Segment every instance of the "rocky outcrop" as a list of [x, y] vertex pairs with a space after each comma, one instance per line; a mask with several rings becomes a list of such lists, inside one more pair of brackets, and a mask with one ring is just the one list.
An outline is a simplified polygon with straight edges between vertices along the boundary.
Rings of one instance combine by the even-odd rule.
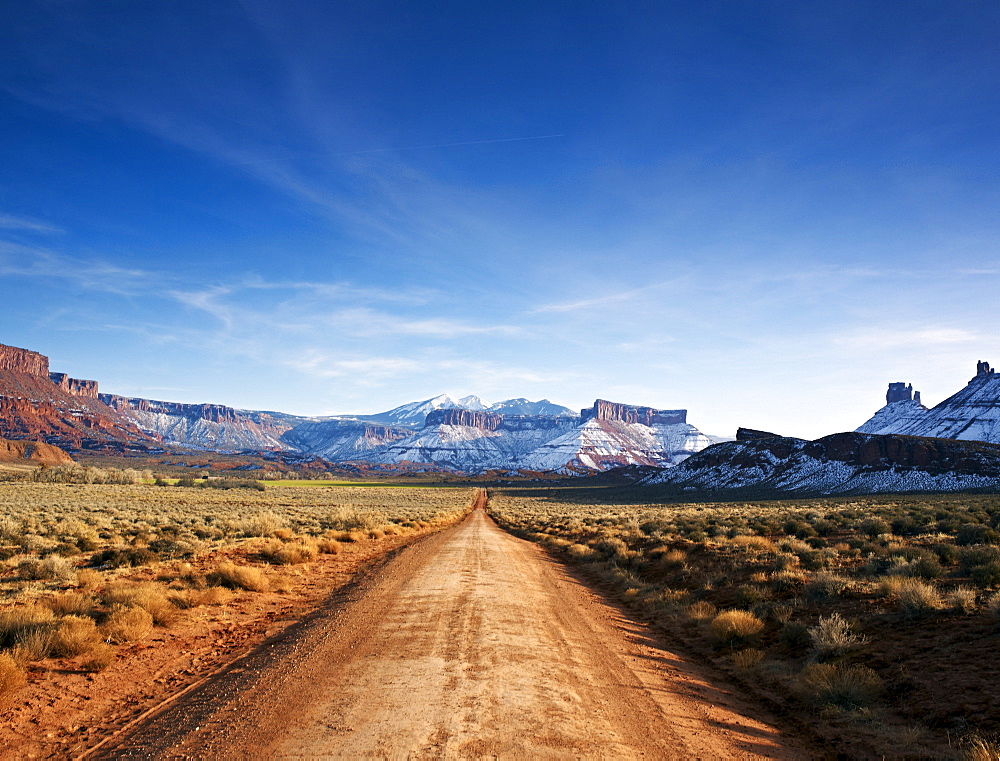
[[741, 427], [737, 429], [736, 441], [752, 441], [768, 439], [782, 438], [779, 434]]
[[635, 406], [598, 399], [591, 408], [586, 408], [581, 411], [581, 418], [583, 422], [593, 419], [600, 421], [614, 421], [626, 423], [636, 423], [648, 426], [660, 424], [665, 425], [682, 424], [686, 423], [687, 410], [659, 410], [651, 408]]
[[747, 494], [854, 494], [921, 491], [1000, 490], [1000, 445], [895, 435], [874, 435], [851, 432], [835, 434], [812, 441], [784, 437], [717, 444], [693, 456], [677, 467], [647, 479], [647, 484], [668, 484], [689, 491], [740, 491]]
[[920, 405], [920, 392], [913, 390], [912, 384], [905, 384], [901, 382], [895, 382], [889, 384], [886, 396], [886, 403], [891, 404], [903, 401], [914, 401]]
[[100, 394], [100, 400], [114, 409], [121, 411], [135, 411], [206, 420], [215, 423], [234, 423], [241, 419], [241, 413], [233, 408], [222, 405], [205, 403], [199, 404], [193, 404], [170, 402], [138, 398], [125, 397], [111, 394]]
[[91, 380], [82, 380], [69, 377], [66, 373], [59, 373], [49, 372], [49, 379], [57, 386], [68, 393], [78, 396], [93, 398], [99, 398], [99, 393], [98, 382]]
[[501, 427], [504, 421], [504, 416], [494, 413], [461, 409], [440, 409], [430, 412], [427, 416], [425, 422], [425, 428], [445, 425], [450, 426], [462, 426], [480, 429], [486, 431], [496, 431]]
[[62, 449], [44, 442], [32, 441], [16, 441], [4, 439], [0, 439], [0, 463], [20, 464], [53, 465], [73, 464], [73, 459]]
[[37, 352], [16, 347], [0, 344], [0, 371], [6, 371], [42, 377], [47, 377], [49, 372], [49, 358]]

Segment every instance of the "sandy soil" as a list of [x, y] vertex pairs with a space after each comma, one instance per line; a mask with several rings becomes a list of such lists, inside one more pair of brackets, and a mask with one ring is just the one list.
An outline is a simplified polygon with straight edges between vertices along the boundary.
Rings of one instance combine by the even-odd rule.
[[657, 646], [646, 630], [600, 599], [534, 545], [507, 535], [478, 508], [464, 522], [413, 544], [354, 588], [350, 599], [327, 608], [140, 724], [94, 754], [100, 758], [302, 758], [307, 757], [374, 758], [800, 758], [815, 755], [788, 741], [754, 709], [709, 680], [699, 669]]

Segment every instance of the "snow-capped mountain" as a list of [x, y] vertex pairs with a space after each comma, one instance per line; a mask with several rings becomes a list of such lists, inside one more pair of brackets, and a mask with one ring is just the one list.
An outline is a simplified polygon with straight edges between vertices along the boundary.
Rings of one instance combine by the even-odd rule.
[[914, 398], [908, 398], [904, 389], [899, 399], [901, 383], [891, 384], [887, 398], [887, 404], [857, 430], [863, 433], [896, 434], [1000, 443], [1000, 378], [987, 362], [980, 361], [977, 365], [977, 373], [963, 389], [929, 410], [920, 404], [918, 392]]
[[554, 416], [576, 416], [575, 412], [569, 408], [553, 403], [546, 399], [536, 402], [532, 402], [524, 398], [516, 398], [495, 403], [489, 406], [488, 411], [506, 415], [530, 415], [537, 416], [541, 415]]
[[478, 472], [494, 469], [516, 469], [529, 466], [524, 465], [525, 459], [543, 443], [557, 436], [574, 425], [575, 419], [562, 416], [511, 416], [488, 412], [452, 409], [434, 411], [428, 416], [425, 427], [420, 432], [392, 444], [367, 458], [372, 462], [387, 463], [431, 463], [437, 466], [469, 472]]
[[387, 425], [420, 428], [424, 425], [427, 415], [436, 410], [443, 409], [462, 409], [476, 411], [483, 411], [487, 409], [487, 405], [477, 396], [471, 395], [461, 398], [457, 398], [445, 393], [429, 399], [405, 404], [385, 412], [367, 415], [337, 416], [342, 419], [348, 418], [380, 423]]
[[306, 453], [312, 454], [332, 462], [365, 460], [374, 452], [378, 452], [393, 443], [412, 434], [410, 429], [354, 420], [320, 420], [303, 422], [283, 434], [281, 440], [285, 445]]
[[686, 421], [686, 410], [665, 411], [598, 400], [593, 407], [583, 410], [581, 415], [502, 415], [498, 413], [455, 409], [438, 409], [429, 414], [421, 431], [366, 456], [367, 460], [382, 463], [432, 463], [438, 466], [472, 472], [494, 469], [575, 471], [580, 470], [600, 470], [627, 464], [670, 466], [710, 444], [709, 439]]
[[681, 492], [701, 491], [720, 492], [738, 490], [748, 497], [772, 494], [857, 494], [924, 491], [953, 491], [1000, 488], [1000, 445], [975, 442], [920, 438], [896, 435], [875, 435], [853, 432], [835, 434], [813, 441], [782, 437], [756, 439], [715, 445], [689, 458], [678, 466], [647, 477], [642, 483], [649, 485], [667, 485]]

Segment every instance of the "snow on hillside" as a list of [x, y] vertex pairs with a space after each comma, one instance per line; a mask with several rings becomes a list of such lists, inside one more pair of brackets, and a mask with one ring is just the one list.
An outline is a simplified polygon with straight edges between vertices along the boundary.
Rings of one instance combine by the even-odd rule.
[[874, 416], [856, 430], [861, 433], [878, 434], [902, 433], [911, 428], [921, 424], [929, 410], [914, 399], [889, 403], [876, 412]]
[[749, 489], [808, 494], [855, 494], [922, 491], [953, 491], [1000, 488], [1000, 449], [946, 441], [930, 441], [893, 435], [885, 436], [845, 433], [832, 435], [812, 442], [785, 438], [720, 444], [704, 451], [675, 467], [648, 477], [644, 484], [669, 484], [685, 491]]
[[567, 466], [601, 470], [611, 467], [634, 464], [663, 466], [676, 464], [688, 456], [710, 445], [708, 438], [688, 423], [647, 425], [640, 423], [627, 423], [615, 420], [590, 419], [541, 446], [524, 458], [522, 467], [533, 470], [558, 470]]
[[365, 459], [372, 453], [410, 434], [408, 430], [361, 421], [344, 420], [305, 421], [284, 434], [280, 437], [285, 444], [301, 451], [335, 462]]
[[523, 427], [513, 430], [506, 428], [492, 431], [473, 426], [446, 424], [427, 428], [412, 436], [394, 443], [368, 457], [372, 462], [389, 463], [411, 462], [430, 463], [459, 470], [474, 472], [492, 469], [516, 469], [522, 466], [525, 456], [550, 438], [561, 433], [564, 427]]
[[408, 403], [384, 412], [371, 415], [357, 415], [356, 419], [365, 420], [384, 423], [388, 425], [397, 425], [413, 427], [422, 427], [428, 414], [433, 411], [441, 409], [464, 409], [476, 411], [486, 410], [487, 406], [479, 397], [472, 395], [457, 399], [446, 393], [426, 400]]
[[142, 430], [162, 436], [164, 442], [209, 450], [286, 450], [292, 447], [281, 441], [276, 432], [258, 424], [249, 416], [238, 415], [235, 420], [218, 422], [198, 417], [130, 409], [126, 409], [119, 412]]
[[892, 433], [907, 435], [1000, 443], [1000, 377], [984, 362], [980, 362], [977, 368], [978, 372], [963, 389], [929, 410], [922, 412], [920, 406], [911, 402], [897, 402], [888, 404], [877, 412], [875, 416], [860, 427], [858, 432], [887, 434]]

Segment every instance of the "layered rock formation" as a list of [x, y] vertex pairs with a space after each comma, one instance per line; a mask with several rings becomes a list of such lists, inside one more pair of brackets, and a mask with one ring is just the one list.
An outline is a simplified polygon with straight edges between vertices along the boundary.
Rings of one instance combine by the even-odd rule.
[[72, 449], [107, 441], [128, 442], [153, 440], [95, 397], [98, 385], [91, 381], [78, 381], [62, 374], [55, 374], [56, 383], [50, 375], [48, 358], [36, 352], [0, 344], [0, 435], [12, 439], [40, 439]]
[[986, 361], [978, 361], [976, 374], [963, 389], [929, 410], [919, 403], [919, 393], [915, 391], [913, 399], [906, 399], [906, 388], [901, 384], [891, 384], [887, 398], [899, 399], [889, 403], [856, 430], [861, 433], [884, 434], [897, 434], [1000, 443], [1000, 378]]
[[496, 431], [504, 424], [504, 416], [494, 413], [461, 409], [441, 409], [429, 413], [425, 420], [425, 427], [448, 426], [457, 426], [475, 428], [485, 431]]
[[49, 379], [57, 386], [68, 393], [78, 396], [82, 396], [92, 398], [99, 398], [99, 389], [97, 381], [89, 380], [82, 380], [69, 377], [66, 373], [55, 373], [49, 372]]
[[226, 451], [241, 450], [282, 450], [290, 448], [280, 437], [292, 427], [289, 423], [263, 412], [237, 410], [223, 405], [213, 404], [189, 404], [127, 397], [101, 393], [99, 399], [141, 429], [165, 442], [200, 448]]
[[0, 344], [0, 371], [4, 371], [42, 377], [48, 376], [49, 371], [49, 361], [47, 357], [37, 352], [16, 347]]
[[581, 419], [584, 423], [589, 420], [608, 421], [649, 426], [686, 424], [687, 410], [661, 410], [612, 402], [606, 400], [598, 399], [591, 408], [581, 409]]
[[1000, 445], [895, 435], [874, 435], [851, 432], [835, 434], [813, 441], [782, 437], [717, 444], [693, 456], [677, 467], [652, 476], [644, 482], [648, 485], [670, 485], [684, 491], [739, 491], [748, 495], [785, 494], [855, 494], [922, 491], [1000, 490]]
[[526, 467], [535, 470], [601, 470], [628, 465], [672, 466], [712, 443], [701, 431], [686, 422], [686, 410], [658, 410], [598, 400], [593, 407], [582, 411], [578, 424], [562, 435], [542, 445], [526, 459]]

